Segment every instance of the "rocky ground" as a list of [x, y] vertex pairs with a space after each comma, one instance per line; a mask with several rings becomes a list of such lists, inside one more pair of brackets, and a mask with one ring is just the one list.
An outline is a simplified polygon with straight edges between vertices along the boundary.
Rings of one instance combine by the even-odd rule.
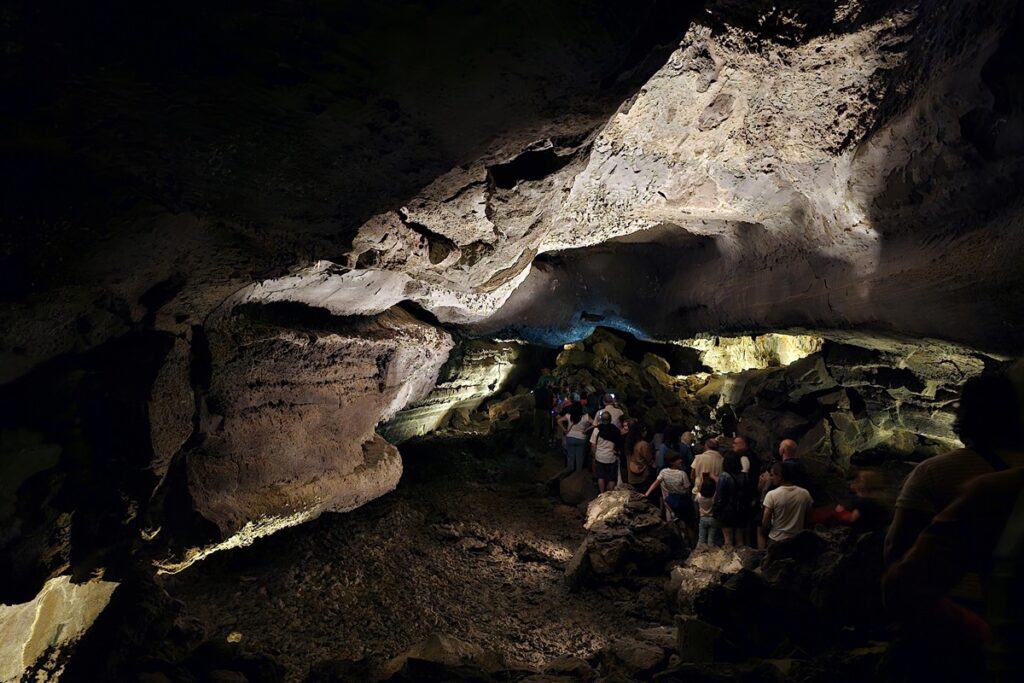
[[549, 495], [546, 481], [560, 469], [558, 458], [525, 449], [499, 454], [492, 447], [454, 445], [406, 448], [406, 471], [396, 492], [349, 514], [326, 515], [316, 522], [263, 539], [250, 548], [222, 553], [164, 580], [167, 590], [203, 622], [209, 637], [225, 639], [238, 632], [245, 647], [270, 655], [286, 668], [288, 680], [300, 680], [314, 664], [326, 660], [367, 658], [379, 663], [438, 633], [451, 634], [468, 643], [506, 654], [509, 660], [538, 667], [563, 656], [589, 657], [623, 634], [664, 623], [671, 617], [655, 603], [621, 586], [572, 593], [564, 586], [564, 567], [585, 536], [581, 511], [559, 503]]

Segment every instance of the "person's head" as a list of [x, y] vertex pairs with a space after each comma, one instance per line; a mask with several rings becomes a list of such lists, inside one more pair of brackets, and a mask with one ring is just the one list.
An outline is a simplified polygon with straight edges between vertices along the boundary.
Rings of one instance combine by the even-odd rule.
[[615, 399], [614, 394], [608, 393], [603, 396], [603, 401], [606, 406], [610, 406], [615, 403]]
[[742, 470], [742, 466], [740, 456], [734, 452], [730, 452], [724, 457], [722, 465], [723, 470], [731, 475], [738, 475]]
[[681, 438], [682, 442], [689, 446], [692, 446], [694, 442], [694, 436], [692, 432], [688, 430], [684, 431]]
[[778, 486], [789, 484], [788, 474], [787, 469], [782, 462], [776, 462], [772, 467], [770, 473], [770, 480], [773, 485]]
[[710, 476], [704, 476], [699, 490], [702, 497], [709, 498], [715, 495], [716, 487], [716, 481]]
[[679, 470], [683, 469], [684, 463], [683, 459], [679, 456], [675, 456], [670, 458], [667, 464], [670, 468]]
[[779, 446], [778, 453], [782, 460], [789, 460], [795, 458], [797, 454], [797, 443], [791, 439], [784, 439]]
[[664, 441], [671, 447], [675, 447], [679, 442], [681, 435], [681, 428], [674, 425], [670, 425], [665, 429], [664, 436]]
[[967, 447], [1015, 450], [1024, 450], [1024, 425], [1022, 421], [1020, 400], [1011, 380], [1005, 373], [979, 375], [969, 380], [963, 386], [954, 424], [954, 430]]
[[612, 418], [611, 420], [611, 415], [607, 412], [602, 412], [600, 416], [600, 423], [604, 425], [611, 424]]
[[570, 405], [568, 409], [568, 413], [573, 423], [578, 422], [581, 418], [583, 414], [583, 409], [581, 404], [577, 400]]
[[718, 446], [718, 441], [715, 437], [711, 437], [706, 440], [704, 445], [706, 450], [717, 450]]
[[743, 455], [747, 454], [749, 451], [749, 444], [746, 438], [742, 436], [735, 436], [732, 441], [732, 448], [733, 452]]

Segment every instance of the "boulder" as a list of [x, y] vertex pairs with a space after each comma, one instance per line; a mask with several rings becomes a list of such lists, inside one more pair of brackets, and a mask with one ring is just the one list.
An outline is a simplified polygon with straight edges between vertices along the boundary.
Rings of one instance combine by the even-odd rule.
[[663, 571], [667, 562], [682, 555], [684, 542], [677, 526], [663, 521], [658, 510], [646, 498], [627, 488], [620, 488], [601, 495], [588, 506], [586, 527], [588, 534], [566, 567], [565, 582], [572, 590], [585, 585], [598, 585], [615, 582], [629, 576], [653, 576]]
[[723, 629], [735, 651], [762, 657], [787, 656], [778, 650], [781, 645], [810, 652], [820, 651], [833, 643], [843, 627], [853, 626], [869, 630], [883, 627], [885, 616], [880, 594], [883, 532], [859, 534], [848, 528], [837, 528], [822, 534], [807, 530], [788, 540], [773, 545], [757, 569], [744, 568], [721, 581], [704, 587], [693, 599], [693, 613], [701, 620]]
[[544, 673], [553, 676], [567, 677], [575, 681], [590, 681], [596, 678], [596, 673], [592, 667], [584, 660], [576, 657], [560, 657], [548, 663], [544, 668]]
[[677, 631], [676, 627], [662, 626], [657, 626], [638, 630], [635, 634], [637, 638], [641, 640], [663, 648], [669, 654], [676, 649]]
[[691, 610], [697, 598], [705, 589], [718, 584], [724, 579], [744, 569], [752, 569], [757, 567], [761, 558], [761, 552], [748, 548], [738, 548], [730, 549], [710, 547], [703, 547], [691, 552], [685, 561], [672, 569], [668, 583], [668, 591], [673, 596], [679, 608], [684, 610]]
[[559, 495], [564, 504], [575, 506], [594, 499], [598, 492], [593, 476], [589, 470], [577, 470], [560, 480], [558, 486]]
[[676, 619], [676, 640], [675, 645], [678, 654], [682, 662], [706, 662], [715, 661], [716, 653], [720, 648], [719, 644], [723, 633], [722, 629], [702, 621], [691, 615], [679, 615]]
[[615, 355], [621, 355], [625, 350], [627, 344], [626, 340], [607, 329], [598, 327], [593, 333], [587, 342], [595, 345], [601, 343], [608, 344], [614, 351]]
[[556, 358], [556, 366], [560, 368], [568, 366], [571, 367], [591, 367], [595, 355], [577, 346], [572, 346], [558, 354]]
[[636, 493], [630, 488], [620, 487], [608, 492], [603, 493], [588, 504], [586, 517], [585, 528], [589, 530], [602, 523], [620, 518], [626, 514], [627, 506], [631, 500], [636, 501]]
[[641, 361], [641, 367], [645, 369], [653, 368], [658, 370], [667, 375], [670, 371], [670, 365], [669, 361], [662, 357], [646, 351]]
[[602, 651], [602, 660], [608, 669], [620, 671], [634, 677], [642, 678], [650, 675], [667, 661], [667, 655], [662, 647], [633, 638], [621, 638], [616, 640]]
[[444, 634], [435, 634], [429, 638], [389, 661], [378, 674], [379, 680], [402, 681], [493, 680], [498, 673], [508, 670], [504, 657], [497, 653]]

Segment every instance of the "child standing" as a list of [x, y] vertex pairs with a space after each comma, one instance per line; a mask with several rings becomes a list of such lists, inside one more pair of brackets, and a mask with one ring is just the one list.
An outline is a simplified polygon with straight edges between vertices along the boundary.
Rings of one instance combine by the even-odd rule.
[[714, 503], [716, 488], [716, 482], [711, 476], [705, 476], [696, 497], [699, 515], [698, 538], [697, 548], [709, 545], [720, 545], [720, 527], [718, 522], [714, 517], [712, 511]]

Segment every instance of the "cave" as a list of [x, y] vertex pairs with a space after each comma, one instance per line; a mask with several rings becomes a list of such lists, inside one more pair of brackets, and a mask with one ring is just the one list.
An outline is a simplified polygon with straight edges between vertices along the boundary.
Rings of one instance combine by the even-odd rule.
[[[134, 3], [100, 0], [80, 8], [15, 0], [5, 10], [4, 187], [0, 284], [0, 681], [704, 681], [987, 680], [992, 634], [969, 647], [944, 648], [896, 585], [885, 534], [907, 482], [951, 453], [980, 458], [962, 417], [973, 386], [990, 389], [1004, 480], [1024, 464], [1024, 365], [1024, 9], [1020, 0], [573, 0], [569, 2], [436, 0]], [[791, 442], [816, 512], [792, 538], [712, 547], [694, 542], [698, 520], [672, 514], [662, 490], [623, 482], [603, 492], [588, 466], [576, 472], [551, 424], [574, 398], [592, 412], [608, 393], [627, 412], [624, 433], [694, 434], [696, 450], [731, 452], [738, 436], [765, 470]], [[1014, 612], [1016, 595], [990, 593], [973, 619]], [[850, 515], [851, 490], [877, 514]], [[968, 496], [984, 475], [949, 494]]]

